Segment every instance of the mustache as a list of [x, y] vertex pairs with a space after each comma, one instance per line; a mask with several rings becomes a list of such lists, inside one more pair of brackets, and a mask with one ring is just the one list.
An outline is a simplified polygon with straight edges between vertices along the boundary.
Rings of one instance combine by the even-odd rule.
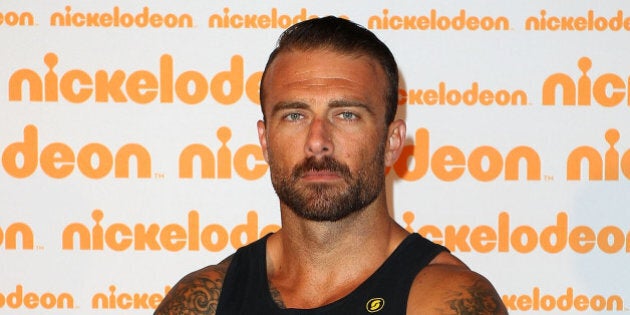
[[349, 167], [333, 158], [328, 156], [318, 159], [314, 157], [310, 157], [306, 159], [301, 163], [294, 167], [292, 175], [295, 179], [299, 178], [304, 174], [311, 171], [324, 171], [333, 172], [338, 174], [345, 178], [351, 178], [352, 176]]

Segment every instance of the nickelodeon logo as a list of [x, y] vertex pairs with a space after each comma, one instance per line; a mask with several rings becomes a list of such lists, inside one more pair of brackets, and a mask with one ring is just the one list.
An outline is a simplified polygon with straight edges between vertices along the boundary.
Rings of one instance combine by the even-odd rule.
[[473, 82], [470, 88], [463, 91], [447, 88], [445, 82], [440, 82], [437, 89], [410, 89], [408, 90], [400, 89], [398, 94], [399, 98], [398, 104], [402, 105], [406, 104], [411, 105], [437, 105], [442, 106], [447, 105], [451, 106], [464, 104], [469, 106], [479, 104], [486, 106], [495, 104], [501, 106], [528, 105], [528, 98], [526, 93], [522, 90], [509, 91], [504, 89], [494, 91], [487, 89], [479, 89], [479, 82]]
[[[194, 164], [199, 159], [201, 178], [213, 178], [226, 179], [232, 177], [232, 168], [242, 178], [250, 180], [254, 180], [262, 178], [266, 173], [269, 168], [264, 158], [260, 145], [249, 144], [241, 147], [232, 155], [232, 151], [226, 146], [231, 137], [231, 130], [227, 127], [222, 127], [217, 130], [217, 137], [222, 144], [216, 153], [216, 158], [211, 149], [202, 144], [192, 144], [183, 149], [179, 158], [179, 178], [193, 178]], [[254, 162], [252, 167], [248, 166], [251, 158]]]
[[[598, 104], [605, 107], [614, 107], [623, 103], [630, 106], [630, 77], [625, 78], [613, 73], [606, 73], [594, 79], [590, 78], [587, 73], [592, 68], [592, 60], [587, 57], [583, 57], [578, 60], [577, 66], [582, 75], [576, 80], [575, 80], [565, 73], [558, 73], [550, 75], [544, 82], [542, 90], [542, 105], [554, 105], [558, 102], [564, 105], [571, 106], [577, 105], [582, 106], [590, 106], [593, 100]], [[560, 91], [560, 98], [555, 94]]]
[[619, 131], [615, 129], [608, 129], [605, 134], [605, 140], [609, 147], [606, 151], [603, 157], [596, 149], [590, 146], [581, 146], [573, 150], [570, 154], [567, 160], [567, 169], [566, 176], [567, 180], [578, 180], [582, 179], [582, 164], [588, 165], [588, 180], [600, 180], [613, 181], [618, 180], [621, 172], [626, 179], [630, 179], [630, 149], [626, 151], [621, 155], [614, 145], [619, 141], [620, 137]]
[[112, 12], [90, 12], [86, 13], [80, 12], [73, 12], [71, 6], [65, 6], [65, 13], [57, 12], [52, 14], [50, 18], [50, 26], [57, 26], [88, 27], [123, 27], [127, 28], [134, 27], [142, 28], [149, 27], [157, 28], [161, 27], [172, 28], [193, 28], [193, 17], [189, 14], [182, 14], [178, 16], [172, 13], [162, 14], [150, 12], [149, 7], [143, 7], [142, 12], [135, 14], [124, 12], [117, 6], [113, 7]]
[[6, 308], [13, 309], [18, 309], [24, 307], [28, 309], [36, 309], [40, 308], [47, 309], [72, 309], [75, 307], [74, 298], [70, 293], [66, 293], [54, 294], [50, 292], [47, 292], [39, 294], [34, 292], [24, 292], [24, 288], [21, 284], [17, 284], [14, 291], [7, 294], [0, 292], [0, 309]]
[[459, 31], [466, 30], [473, 31], [482, 30], [486, 31], [495, 30], [510, 30], [509, 18], [503, 16], [497, 17], [484, 16], [482, 17], [471, 15], [464, 9], [460, 10], [458, 15], [451, 17], [438, 14], [437, 10], [433, 9], [426, 15], [407, 15], [403, 16], [393, 15], [389, 16], [389, 9], [382, 9], [382, 16], [374, 15], [369, 17], [367, 23], [368, 29], [390, 30], [442, 30], [440, 31], [451, 30]]
[[197, 251], [202, 248], [208, 251], [217, 252], [224, 250], [229, 245], [236, 249], [252, 242], [269, 233], [277, 231], [280, 227], [274, 224], [269, 225], [259, 228], [258, 213], [250, 210], [247, 214], [246, 222], [229, 229], [219, 224], [214, 223], [203, 226], [200, 224], [199, 213], [195, 210], [191, 210], [188, 214], [186, 225], [172, 223], [161, 226], [157, 223], [145, 224], [139, 223], [132, 225], [119, 222], [108, 225], [102, 224], [104, 212], [96, 208], [92, 213], [94, 224], [91, 228], [82, 223], [71, 223], [62, 232], [62, 250], [73, 250], [77, 248], [81, 250], [103, 250], [108, 249], [116, 251], [134, 250], [139, 251], [150, 250], [155, 251], [164, 250], [174, 252], [184, 250]]
[[[507, 181], [515, 181], [523, 177], [529, 181], [541, 181], [541, 160], [537, 151], [529, 146], [519, 146], [515, 147], [504, 154], [494, 147], [486, 145], [475, 148], [468, 155], [456, 146], [450, 145], [441, 146], [431, 152], [430, 145], [429, 131], [423, 127], [416, 131], [414, 144], [405, 146], [399, 158], [391, 168], [399, 178], [408, 181], [416, 181], [421, 179], [430, 172], [436, 178], [443, 181], [454, 181], [460, 179], [466, 172], [473, 178], [479, 181], [486, 182], [495, 180], [501, 176]], [[593, 147], [585, 145], [577, 147], [568, 154], [566, 165], [566, 180], [583, 180], [582, 167], [588, 170], [588, 180], [596, 181], [603, 180], [612, 181], [620, 179], [622, 173], [625, 179], [630, 179], [630, 149], [620, 153], [615, 147], [620, 138], [620, 132], [616, 129], [608, 129], [605, 134], [605, 140], [609, 148], [603, 155]]]
[[630, 17], [625, 17], [622, 10], [618, 10], [616, 15], [609, 18], [596, 15], [593, 10], [589, 10], [585, 16], [561, 16], [547, 15], [547, 10], [541, 10], [539, 16], [532, 16], [527, 18], [525, 22], [525, 29], [539, 31], [605, 31], [609, 30], [613, 31], [630, 30]]
[[213, 14], [208, 17], [208, 27], [211, 28], [257, 29], [280, 28], [285, 29], [296, 23], [317, 17], [317, 15], [309, 14], [306, 8], [301, 8], [300, 13], [293, 15], [279, 13], [277, 8], [272, 8], [269, 13], [245, 14], [230, 14], [230, 8], [226, 7], [223, 10], [223, 15], [219, 14]]
[[[159, 68], [157, 74], [147, 70], [139, 70], [128, 73], [121, 69], [111, 72], [99, 70], [92, 74], [80, 69], [73, 69], [61, 74], [54, 72], [60, 58], [54, 53], [49, 53], [44, 56], [44, 63], [49, 70], [42, 76], [32, 69], [21, 69], [14, 72], [9, 79], [9, 101], [24, 101], [23, 94], [27, 94], [30, 102], [58, 102], [62, 100], [75, 104], [90, 102], [105, 103], [109, 102], [120, 103], [133, 102], [137, 104], [146, 104], [156, 101], [163, 103], [173, 103], [175, 98], [185, 104], [194, 105], [206, 101], [209, 96], [219, 104], [228, 105], [234, 104], [245, 94], [252, 103], [259, 104], [258, 90], [262, 72], [255, 72], [245, 78], [243, 57], [235, 54], [231, 59], [229, 70], [218, 72], [210, 78], [195, 70], [190, 70], [175, 74], [173, 57], [167, 54], [162, 55], [159, 60]], [[227, 85], [228, 91], [224, 90]]]
[[548, 253], [558, 253], [570, 248], [574, 253], [585, 254], [597, 249], [605, 254], [630, 253], [630, 231], [625, 231], [619, 227], [611, 225], [606, 226], [597, 231], [589, 226], [581, 225], [570, 227], [568, 223], [568, 214], [564, 212], [559, 212], [556, 217], [556, 223], [539, 230], [527, 225], [511, 226], [509, 213], [503, 212], [499, 214], [496, 226], [484, 225], [475, 226], [463, 225], [459, 226], [449, 225], [443, 228], [433, 225], [425, 225], [417, 229], [412, 227], [415, 216], [414, 212], [407, 211], [401, 216], [406, 225], [406, 229], [410, 232], [417, 232], [437, 243], [443, 245], [452, 251], [488, 253], [493, 251], [502, 252], [515, 251], [519, 253], [530, 253], [539, 248]]
[[[62, 142], [49, 143], [40, 150], [37, 126], [27, 125], [23, 132], [23, 140], [9, 144], [2, 153], [2, 165], [7, 174], [16, 178], [25, 178], [33, 175], [39, 166], [44, 174], [52, 178], [60, 179], [68, 177], [77, 169], [84, 176], [91, 179], [101, 179], [113, 173], [115, 178], [130, 178], [131, 165], [136, 165], [136, 178], [151, 178], [152, 174], [151, 154], [142, 145], [134, 143], [124, 145], [115, 151], [100, 143], [89, 143], [77, 150]], [[232, 170], [243, 179], [253, 180], [261, 178], [266, 174], [268, 168], [259, 145], [247, 144], [235, 150], [234, 155], [227, 144], [231, 137], [231, 130], [226, 127], [222, 127], [217, 130], [217, 136], [222, 144], [215, 154], [211, 149], [202, 144], [191, 144], [184, 148], [180, 154], [179, 161], [179, 178], [193, 178], [193, 170], [198, 160], [200, 177], [205, 179], [210, 178], [224, 179], [233, 177]], [[250, 166], [251, 159], [255, 162]]]
[[160, 303], [171, 289], [171, 286], [165, 286], [163, 292], [153, 293], [122, 293], [116, 292], [117, 287], [112, 284], [109, 288], [109, 293], [98, 293], [93, 295], [92, 302], [92, 309], [156, 309]]
[[552, 311], [556, 310], [563, 311], [586, 311], [591, 310], [599, 312], [604, 311], [624, 311], [624, 301], [620, 295], [611, 295], [607, 297], [598, 294], [591, 296], [583, 294], [576, 294], [574, 288], [568, 287], [564, 293], [558, 296], [547, 294], [541, 294], [539, 287], [534, 287], [531, 294], [515, 295], [503, 295], [502, 299], [508, 310], [515, 311]]
[[[10, 175], [17, 178], [25, 178], [31, 176], [39, 166], [46, 175], [58, 179], [67, 177], [73, 172], [76, 166], [83, 175], [89, 178], [98, 179], [105, 177], [113, 170], [116, 178], [129, 178], [129, 167], [132, 159], [136, 161], [138, 178], [151, 178], [151, 160], [149, 152], [142, 146], [138, 144], [127, 144], [121, 147], [115, 154], [105, 145], [98, 143], [90, 143], [79, 149], [77, 154], [69, 145], [60, 142], [56, 142], [46, 145], [39, 153], [38, 129], [33, 125], [27, 125], [24, 129], [23, 142], [15, 142], [7, 146], [2, 153], [2, 164], [5, 171]], [[99, 161], [95, 166], [92, 162], [93, 157]]]
[[[437, 178], [443, 181], [454, 181], [462, 177], [466, 171], [475, 179], [481, 181], [493, 181], [503, 174], [504, 180], [519, 180], [520, 173], [524, 172], [527, 180], [541, 180], [541, 163], [539, 155], [533, 148], [526, 146], [517, 146], [504, 155], [497, 149], [491, 146], [481, 146], [474, 149], [468, 156], [458, 147], [451, 145], [442, 146], [430, 153], [430, 148], [429, 130], [420, 127], [415, 134], [415, 143], [404, 147], [400, 157], [392, 168], [398, 177], [407, 181], [416, 181], [421, 179], [430, 171]], [[525, 164], [525, 170], [521, 171], [521, 165]]]

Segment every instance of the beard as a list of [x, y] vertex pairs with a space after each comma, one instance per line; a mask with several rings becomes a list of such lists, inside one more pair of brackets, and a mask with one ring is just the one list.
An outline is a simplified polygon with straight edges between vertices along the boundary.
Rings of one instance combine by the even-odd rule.
[[[328, 156], [318, 159], [310, 157], [294, 167], [290, 173], [270, 163], [272, 184], [281, 202], [288, 206], [298, 216], [308, 220], [317, 221], [337, 221], [363, 209], [375, 200], [384, 187], [384, 161], [383, 152], [381, 148], [372, 158], [365, 162], [356, 174], [352, 174], [348, 166]], [[300, 178], [308, 171], [321, 171], [334, 172], [343, 179], [343, 184], [335, 183], [300, 183]]]

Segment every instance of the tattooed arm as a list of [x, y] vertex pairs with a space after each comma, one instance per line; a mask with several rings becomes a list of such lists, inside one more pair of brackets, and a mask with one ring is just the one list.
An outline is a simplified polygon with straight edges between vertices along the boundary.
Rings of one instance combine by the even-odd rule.
[[209, 266], [189, 274], [180, 280], [167, 295], [155, 311], [154, 315], [215, 315], [222, 286], [224, 277], [232, 257], [229, 257], [217, 265]]
[[479, 315], [508, 314], [500, 298], [494, 289], [486, 279], [478, 279], [470, 284], [460, 284], [459, 286], [460, 290], [453, 290], [452, 296], [447, 300], [448, 304], [448, 310], [443, 311], [444, 314], [481, 314]]
[[464, 315], [508, 315], [506, 308], [494, 287], [486, 278], [472, 271], [448, 253], [446, 259], [439, 263], [431, 264], [423, 269], [415, 279], [410, 292], [407, 314]]

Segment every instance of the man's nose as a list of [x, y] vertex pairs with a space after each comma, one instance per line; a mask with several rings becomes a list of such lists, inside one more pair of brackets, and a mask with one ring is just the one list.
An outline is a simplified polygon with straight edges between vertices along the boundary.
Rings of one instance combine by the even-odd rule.
[[309, 130], [308, 137], [305, 146], [305, 150], [308, 157], [315, 156], [313, 157], [318, 157], [332, 154], [333, 150], [332, 135], [330, 131], [330, 125], [326, 120], [322, 119], [316, 119], [311, 122]]

